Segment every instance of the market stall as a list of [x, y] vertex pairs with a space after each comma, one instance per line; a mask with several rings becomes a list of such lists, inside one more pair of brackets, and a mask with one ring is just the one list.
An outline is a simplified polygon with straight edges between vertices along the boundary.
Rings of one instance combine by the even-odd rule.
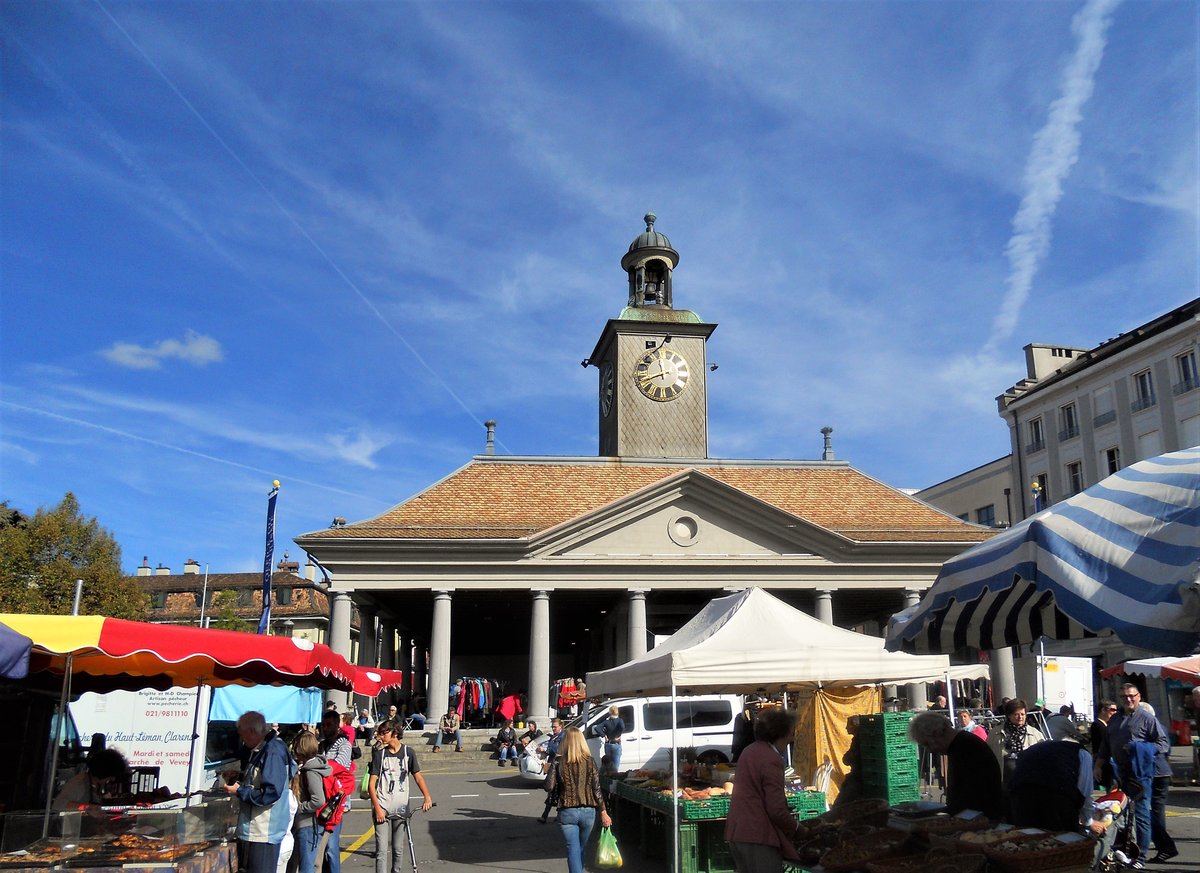
[[[28, 676], [20, 683], [36, 688], [61, 688], [61, 700], [69, 700], [71, 688], [98, 690], [181, 687], [186, 688], [269, 685], [351, 690], [357, 669], [327, 647], [302, 640], [182, 626], [156, 625], [92, 616], [57, 616], [0, 614], [0, 622], [31, 640]], [[218, 871], [232, 868], [227, 844], [237, 817], [237, 803], [222, 791], [173, 794], [167, 790], [147, 791], [148, 786], [128, 783], [82, 812], [78, 809], [51, 812], [48, 790], [45, 810], [34, 813], [9, 812], [5, 817], [0, 854], [0, 869], [136, 869], [150, 865], [197, 871]], [[56, 757], [58, 727], [49, 736]]]
[[[644, 655], [616, 668], [587, 674], [587, 686], [590, 697], [664, 695], [677, 696], [709, 692], [804, 694], [807, 706], [826, 707], [833, 704], [822, 696], [829, 689], [986, 676], [986, 665], [951, 667], [948, 657], [886, 652], [883, 640], [828, 625], [795, 608], [757, 587], [713, 600], [677, 632]], [[815, 736], [798, 744], [797, 768], [801, 774], [826, 758], [838, 768], [850, 741], [843, 722], [839, 729], [835, 719], [813, 719], [830, 727], [819, 748]], [[678, 766], [672, 770], [672, 790], [679, 794]], [[876, 703], [863, 701], [865, 711], [878, 711]]]

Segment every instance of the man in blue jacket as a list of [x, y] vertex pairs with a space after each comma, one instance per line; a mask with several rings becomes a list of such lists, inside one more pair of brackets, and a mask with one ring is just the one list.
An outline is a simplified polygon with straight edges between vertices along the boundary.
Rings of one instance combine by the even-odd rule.
[[1094, 763], [1094, 778], [1099, 780], [1102, 762], [1112, 757], [1121, 788], [1136, 803], [1134, 808], [1139, 856], [1134, 866], [1140, 869], [1148, 852], [1151, 839], [1151, 798], [1157, 763], [1164, 760], [1170, 749], [1169, 738], [1153, 715], [1140, 707], [1141, 695], [1136, 685], [1126, 683], [1121, 689], [1119, 697], [1123, 709], [1110, 720]]
[[274, 731], [268, 730], [264, 716], [257, 711], [245, 712], [237, 721], [237, 730], [241, 741], [250, 751], [244, 770], [236, 780], [225, 787], [227, 793], [238, 797], [240, 804], [237, 830], [239, 867], [245, 873], [275, 873], [281, 843], [292, 826], [292, 817], [287, 798], [289, 783], [296, 771], [287, 747]]

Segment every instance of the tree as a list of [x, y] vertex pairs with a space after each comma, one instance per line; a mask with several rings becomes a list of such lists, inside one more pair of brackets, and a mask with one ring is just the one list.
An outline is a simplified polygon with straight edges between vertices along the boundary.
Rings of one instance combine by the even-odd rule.
[[80, 613], [132, 619], [145, 619], [150, 598], [122, 572], [119, 547], [114, 537], [96, 519], [83, 517], [76, 496], [68, 492], [58, 506], [51, 509], [39, 508], [31, 517], [9, 507], [7, 501], [0, 505], [0, 515], [5, 520], [0, 525], [0, 612], [71, 614], [76, 578], [84, 581]]
[[210, 622], [210, 626], [226, 630], [243, 631], [250, 631], [256, 627], [253, 623], [238, 616], [237, 611], [239, 604], [239, 593], [235, 590], [225, 590], [216, 593], [213, 598], [212, 605], [216, 614], [216, 618]]

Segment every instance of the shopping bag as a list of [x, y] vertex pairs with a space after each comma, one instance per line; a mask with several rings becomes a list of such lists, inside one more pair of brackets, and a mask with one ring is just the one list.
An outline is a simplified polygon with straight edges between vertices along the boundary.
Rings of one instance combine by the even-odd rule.
[[610, 827], [603, 827], [600, 833], [596, 861], [597, 866], [601, 868], [619, 868], [624, 864], [615, 837]]
[[369, 772], [365, 771], [360, 781], [360, 798], [365, 799], [369, 797]]

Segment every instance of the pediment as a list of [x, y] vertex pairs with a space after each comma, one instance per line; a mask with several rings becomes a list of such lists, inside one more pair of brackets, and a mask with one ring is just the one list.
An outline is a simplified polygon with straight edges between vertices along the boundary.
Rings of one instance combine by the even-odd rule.
[[530, 556], [541, 558], [698, 560], [833, 556], [844, 542], [841, 537], [697, 471], [687, 470], [533, 537]]

